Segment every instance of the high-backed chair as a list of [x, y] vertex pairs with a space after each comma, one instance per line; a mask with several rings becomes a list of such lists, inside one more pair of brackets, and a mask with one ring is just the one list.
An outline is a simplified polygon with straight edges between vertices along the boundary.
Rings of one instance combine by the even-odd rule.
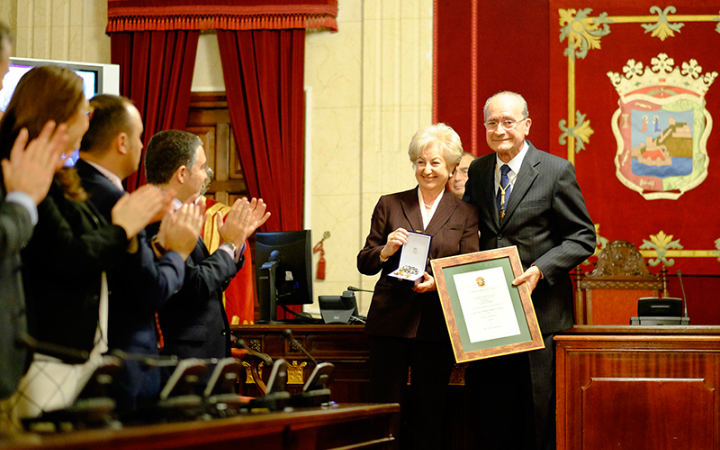
[[610, 243], [599, 253], [595, 268], [592, 272], [583, 275], [580, 266], [576, 268], [575, 324], [596, 325], [629, 325], [631, 317], [637, 316], [637, 300], [642, 297], [657, 297], [661, 291], [664, 298], [667, 294], [667, 270], [663, 264], [660, 276], [651, 274], [643, 257], [631, 242], [618, 240]]

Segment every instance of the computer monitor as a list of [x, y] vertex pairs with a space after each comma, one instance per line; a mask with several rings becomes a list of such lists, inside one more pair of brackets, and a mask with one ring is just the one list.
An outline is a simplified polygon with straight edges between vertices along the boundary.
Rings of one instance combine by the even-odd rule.
[[271, 232], [256, 232], [255, 262], [256, 266], [256, 281], [260, 311], [260, 321], [265, 323], [277, 321], [277, 306], [313, 304], [312, 265], [312, 243], [310, 230]]
[[[110, 94], [119, 95], [119, 66], [114, 64], [96, 64], [76, 62], [12, 57], [10, 61], [9, 72], [3, 77], [3, 87], [0, 91], [0, 110], [5, 111], [18, 83], [23, 75], [35, 67], [50, 65], [54, 65], [72, 70], [83, 79], [83, 89], [87, 100], [98, 94]], [[66, 164], [72, 166], [78, 160], [78, 151], [76, 150]]]

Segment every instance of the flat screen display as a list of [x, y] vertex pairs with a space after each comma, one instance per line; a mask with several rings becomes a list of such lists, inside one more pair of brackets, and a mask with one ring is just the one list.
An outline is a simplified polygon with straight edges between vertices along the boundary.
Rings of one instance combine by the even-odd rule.
[[[22, 77], [35, 66], [31, 65], [11, 63], [9, 70], [3, 79], [3, 87], [0, 91], [0, 110], [5, 112], [8, 106], [17, 85]], [[71, 68], [83, 81], [83, 90], [86, 98], [89, 99], [100, 93], [99, 84], [99, 73], [95, 70], [89, 70], [75, 69]], [[79, 151], [75, 150], [72, 155], [66, 162], [66, 166], [74, 166], [79, 156]]]

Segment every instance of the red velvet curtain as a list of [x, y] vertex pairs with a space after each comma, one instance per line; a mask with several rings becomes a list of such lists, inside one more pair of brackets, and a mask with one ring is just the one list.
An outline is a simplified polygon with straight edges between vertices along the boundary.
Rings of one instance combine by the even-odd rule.
[[[120, 78], [121, 94], [131, 99], [139, 110], [144, 123], [144, 144], [146, 145], [155, 133], [168, 129], [184, 129], [186, 125], [191, 91], [191, 87], [200, 31], [173, 30], [175, 31], [153, 31], [115, 32], [111, 33], [112, 63], [120, 65], [121, 71]], [[146, 183], [143, 152], [139, 171], [127, 178], [127, 190], [131, 192]]]
[[239, 154], [250, 195], [263, 198], [272, 214], [263, 229], [267, 231], [285, 231], [302, 229], [304, 165], [304, 99], [303, 86], [305, 29], [285, 30], [217, 31], [229, 109]]
[[[250, 195], [263, 198], [272, 214], [269, 220], [263, 227], [263, 231], [286, 231], [302, 229], [304, 165], [304, 97], [303, 90], [305, 29], [291, 30], [217, 31], [229, 110], [241, 163]], [[278, 307], [277, 314], [278, 319], [288, 319], [294, 317]], [[300, 306], [289, 306], [291, 310], [300, 311]]]

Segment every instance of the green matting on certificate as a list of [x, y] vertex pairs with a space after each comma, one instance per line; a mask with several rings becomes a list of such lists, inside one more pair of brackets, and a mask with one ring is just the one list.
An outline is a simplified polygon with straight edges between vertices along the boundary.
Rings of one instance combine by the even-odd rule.
[[519, 292], [518, 287], [511, 285], [514, 277], [509, 257], [479, 262], [460, 266], [442, 268], [453, 310], [457, 311], [462, 310], [455, 285], [454, 275], [499, 267], [503, 268], [513, 307], [520, 331], [519, 335], [471, 343], [465, 320], [464, 315], [460, 314], [456, 316], [457, 326], [460, 338], [465, 351], [480, 350], [524, 342], [532, 340]]
[[[503, 248], [437, 259], [431, 261], [437, 287], [455, 358], [458, 363], [545, 348], [530, 294], [530, 290], [527, 285], [512, 286], [513, 279], [524, 273], [516, 246]], [[499, 307], [494, 310], [470, 311], [476, 318], [480, 315], [480, 320], [476, 328], [469, 331], [456, 284], [456, 279], [461, 279], [468, 291], [463, 291], [464, 296], [476, 293], [474, 283], [481, 289], [489, 282], [487, 296], [498, 303]], [[497, 320], [496, 328], [483, 328], [485, 324]], [[474, 273], [488, 271], [483, 275], [475, 277]], [[496, 319], [491, 318], [493, 314], [498, 315]], [[475, 342], [470, 341], [473, 333]], [[466, 301], [466, 307], [473, 307]], [[511, 312], [507, 295], [512, 306]], [[472, 279], [463, 278], [465, 274]]]

